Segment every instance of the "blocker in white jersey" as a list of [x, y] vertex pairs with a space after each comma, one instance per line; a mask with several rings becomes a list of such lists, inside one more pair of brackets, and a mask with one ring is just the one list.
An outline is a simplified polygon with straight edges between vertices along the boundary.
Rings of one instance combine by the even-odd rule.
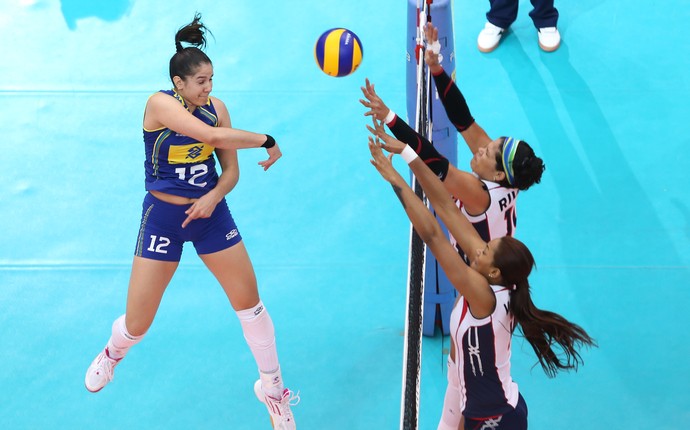
[[451, 326], [456, 367], [449, 367], [448, 372], [457, 372], [454, 376], [459, 382], [459, 390], [466, 415], [473, 417], [484, 417], [500, 415], [511, 411], [516, 407], [519, 393], [517, 384], [511, 379], [511, 342], [514, 320], [513, 315], [509, 312], [510, 288], [494, 285], [490, 285], [496, 299], [495, 311], [485, 318], [476, 318], [469, 309], [468, 302], [461, 296], [451, 315]]
[[485, 242], [465, 215], [461, 214], [441, 180], [410, 147], [403, 148], [402, 154], [425, 193], [436, 214], [447, 227], [470, 262], [466, 264], [451, 244], [436, 218], [419, 198], [381, 150], [384, 146], [376, 141], [383, 138], [387, 148], [396, 143], [392, 137], [380, 132], [381, 126], [376, 125], [376, 139], [369, 137], [369, 148], [373, 158], [372, 163], [384, 179], [390, 183], [418, 235], [428, 246], [460, 297], [451, 319], [451, 350], [449, 366], [449, 380], [439, 430], [459, 429], [464, 416], [464, 429], [527, 430], [527, 408], [511, 375], [511, 348], [513, 331], [519, 330], [532, 347], [543, 369], [551, 377], [561, 370], [577, 369], [582, 360], [577, 347], [596, 345], [585, 330], [556, 313], [538, 309], [532, 301], [528, 277], [534, 265], [534, 259], [528, 247], [508, 235]]
[[[507, 188], [497, 183], [480, 179], [488, 192], [490, 201], [489, 206], [483, 213], [477, 214], [470, 214], [461, 200], [456, 201], [457, 206], [466, 217], [472, 224], [483, 240], [487, 242], [493, 239], [505, 236], [514, 236], [517, 223], [517, 211], [516, 202], [519, 190], [515, 188]], [[457, 245], [457, 241], [451, 236], [451, 242], [462, 254], [462, 250]]]

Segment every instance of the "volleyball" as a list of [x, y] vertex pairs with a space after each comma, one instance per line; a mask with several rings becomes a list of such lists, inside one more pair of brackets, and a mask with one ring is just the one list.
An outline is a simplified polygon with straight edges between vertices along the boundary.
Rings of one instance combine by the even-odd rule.
[[363, 48], [360, 40], [356, 34], [345, 28], [333, 28], [325, 32], [320, 36], [315, 44], [314, 53], [316, 61], [320, 69], [329, 76], [337, 77], [341, 77], [349, 75], [355, 71], [361, 63], [363, 56]]

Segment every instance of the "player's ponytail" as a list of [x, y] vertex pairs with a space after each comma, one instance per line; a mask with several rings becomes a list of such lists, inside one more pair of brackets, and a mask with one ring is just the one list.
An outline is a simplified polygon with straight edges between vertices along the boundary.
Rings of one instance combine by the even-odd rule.
[[[205, 32], [209, 31], [201, 21], [201, 15], [196, 13], [192, 22], [180, 28], [175, 35], [175, 40], [176, 52], [170, 60], [169, 72], [171, 81], [175, 75], [183, 78], [193, 75], [197, 67], [201, 64], [205, 63], [212, 64], [211, 60], [202, 50], [206, 45]], [[182, 42], [193, 46], [183, 47]]]
[[578, 351], [580, 346], [596, 346], [595, 342], [586, 332], [583, 328], [570, 322], [558, 314], [540, 309], [535, 306], [531, 298], [528, 276], [535, 263], [532, 255], [527, 247], [519, 241], [511, 237], [504, 237], [497, 248], [494, 257], [494, 265], [500, 270], [505, 285], [514, 285], [510, 300], [510, 309], [520, 330], [535, 352], [542, 368], [549, 377], [554, 377], [559, 370], [576, 370], [583, 361]]

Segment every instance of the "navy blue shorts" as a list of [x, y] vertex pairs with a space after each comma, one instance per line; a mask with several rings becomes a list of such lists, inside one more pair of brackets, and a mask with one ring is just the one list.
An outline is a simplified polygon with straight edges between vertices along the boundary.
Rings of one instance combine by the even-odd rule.
[[184, 242], [192, 242], [198, 254], [209, 254], [226, 249], [240, 242], [241, 236], [231, 215], [225, 199], [218, 203], [211, 217], [192, 220], [185, 228], [180, 227], [187, 216], [186, 211], [191, 205], [176, 205], [164, 202], [147, 192], [143, 203], [142, 218], [135, 251], [135, 256], [164, 261], [180, 261]]
[[474, 418], [465, 417], [465, 430], [527, 430], [527, 415], [528, 413], [525, 401], [521, 394], [519, 396], [518, 402], [515, 409], [505, 414], [492, 417], [482, 418], [478, 419]]

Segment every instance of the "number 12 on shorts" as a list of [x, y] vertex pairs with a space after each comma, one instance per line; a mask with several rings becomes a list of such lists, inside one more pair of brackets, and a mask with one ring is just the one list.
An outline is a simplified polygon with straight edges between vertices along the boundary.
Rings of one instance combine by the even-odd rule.
[[147, 249], [148, 251], [163, 254], [167, 254], [167, 247], [170, 243], [170, 239], [166, 237], [161, 237], [154, 235], [150, 235], [151, 240], [148, 248]]

